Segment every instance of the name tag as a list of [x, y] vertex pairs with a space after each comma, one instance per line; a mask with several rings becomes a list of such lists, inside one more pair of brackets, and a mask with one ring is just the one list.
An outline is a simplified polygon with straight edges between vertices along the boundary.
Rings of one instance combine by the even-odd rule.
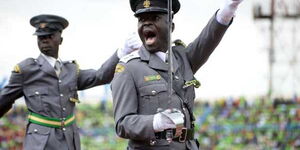
[[161, 79], [161, 76], [159, 75], [151, 75], [149, 76], [144, 76], [144, 80], [145, 82], [152, 81], [157, 81]]

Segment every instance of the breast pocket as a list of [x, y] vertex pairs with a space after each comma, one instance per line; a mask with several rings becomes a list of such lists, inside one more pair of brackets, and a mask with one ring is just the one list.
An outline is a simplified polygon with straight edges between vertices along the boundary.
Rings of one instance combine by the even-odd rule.
[[24, 91], [24, 92], [26, 96], [26, 102], [28, 107], [32, 110], [40, 112], [41, 111], [45, 108], [44, 105], [44, 100], [45, 102], [47, 95], [48, 97], [48, 89], [46, 88], [38, 88], [34, 89], [28, 89]]
[[140, 92], [139, 110], [140, 114], [153, 114], [157, 112], [157, 108], [161, 108], [167, 99], [167, 88], [165, 84], [153, 84], [151, 85], [147, 85], [143, 87], [141, 87], [139, 92]]

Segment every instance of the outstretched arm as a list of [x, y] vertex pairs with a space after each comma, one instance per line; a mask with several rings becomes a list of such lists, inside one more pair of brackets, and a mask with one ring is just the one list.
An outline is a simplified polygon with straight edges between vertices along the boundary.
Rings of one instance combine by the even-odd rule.
[[217, 11], [216, 15], [213, 16], [197, 38], [191, 43], [188, 46], [186, 50], [187, 54], [188, 60], [190, 60], [190, 64], [193, 72], [194, 73], [206, 62], [211, 54], [218, 45], [230, 24], [237, 8], [238, 6], [242, 1], [243, 0], [224, 0], [224, 4], [219, 11]]
[[7, 112], [11, 109], [12, 106], [16, 99], [21, 98], [19, 97], [23, 96], [22, 83], [22, 76], [21, 72], [14, 70], [16, 71], [12, 71], [12, 72], [8, 85], [4, 86], [2, 90], [0, 92], [0, 118]]

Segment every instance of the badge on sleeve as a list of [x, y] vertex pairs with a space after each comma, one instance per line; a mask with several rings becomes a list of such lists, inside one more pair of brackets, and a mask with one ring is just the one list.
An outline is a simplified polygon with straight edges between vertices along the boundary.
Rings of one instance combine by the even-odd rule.
[[115, 73], [120, 73], [124, 71], [125, 69], [125, 67], [123, 65], [119, 64], [117, 64], [115, 71]]
[[17, 73], [21, 73], [21, 71], [19, 65], [16, 65], [14, 68], [14, 72]]

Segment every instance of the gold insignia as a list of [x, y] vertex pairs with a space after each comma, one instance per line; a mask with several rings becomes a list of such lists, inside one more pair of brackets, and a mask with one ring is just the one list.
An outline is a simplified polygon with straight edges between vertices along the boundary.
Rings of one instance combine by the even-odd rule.
[[76, 103], [80, 103], [80, 101], [78, 99], [74, 98], [73, 98], [68, 99], [72, 102]]
[[16, 65], [14, 68], [14, 72], [17, 73], [21, 73], [21, 71], [19, 65]]
[[145, 82], [152, 81], [156, 81], [161, 79], [161, 76], [159, 75], [151, 75], [149, 76], [144, 76], [144, 80]]
[[150, 2], [149, 0], [145, 0], [143, 4], [144, 8], [149, 8], [151, 3]]
[[181, 46], [186, 47], [186, 45], [182, 40], [178, 39], [173, 42], [175, 45], [176, 46]]
[[123, 65], [119, 64], [117, 64], [115, 71], [115, 73], [120, 73], [124, 71], [125, 69], [125, 67]]
[[195, 79], [194, 80], [188, 81], [186, 81], [183, 87], [184, 88], [191, 87], [189, 86], [194, 86], [195, 88], [199, 88], [201, 85], [199, 81]]
[[45, 28], [47, 24], [48, 23], [40, 23], [40, 28]]

